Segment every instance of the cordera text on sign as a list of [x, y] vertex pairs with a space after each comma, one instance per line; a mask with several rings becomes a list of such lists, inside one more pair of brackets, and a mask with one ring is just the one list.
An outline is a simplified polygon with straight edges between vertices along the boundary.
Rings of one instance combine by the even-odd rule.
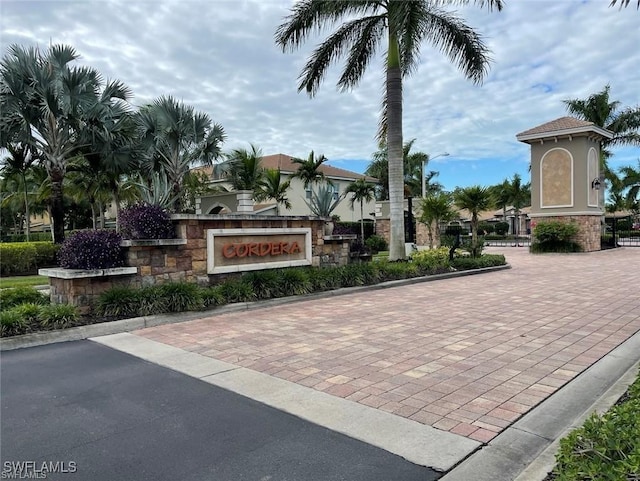
[[262, 242], [234, 243], [224, 244], [222, 247], [222, 253], [225, 258], [232, 258], [276, 256], [300, 253], [301, 251], [300, 245], [295, 241], [291, 242]]

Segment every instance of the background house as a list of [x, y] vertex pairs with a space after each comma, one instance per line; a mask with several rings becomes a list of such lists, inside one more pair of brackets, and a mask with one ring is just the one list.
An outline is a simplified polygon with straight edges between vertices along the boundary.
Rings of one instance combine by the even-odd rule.
[[[282, 182], [291, 181], [287, 196], [292, 205], [291, 209], [286, 209], [280, 205], [280, 215], [313, 215], [307, 203], [311, 198], [313, 189], [317, 191], [319, 184], [311, 184], [305, 189], [303, 182], [294, 176], [299, 166], [293, 162], [293, 157], [283, 154], [275, 154], [262, 157], [260, 166], [264, 169], [277, 169], [281, 171]], [[344, 195], [348, 185], [357, 180], [363, 178], [373, 185], [377, 184], [377, 179], [322, 163], [317, 170], [325, 176], [324, 184], [329, 186], [335, 199], [342, 198], [332, 215], [338, 215], [341, 221], [360, 221], [360, 205], [358, 201], [351, 207], [351, 194]], [[227, 191], [216, 194], [203, 196], [198, 199], [196, 205], [196, 213], [208, 214], [237, 212], [244, 209], [239, 209], [239, 194], [231, 190], [231, 185], [224, 175], [224, 169], [207, 167], [198, 170], [210, 176], [212, 186], [221, 188]], [[267, 201], [259, 203], [250, 200], [253, 213], [265, 215], [276, 215], [276, 205], [274, 201]], [[375, 210], [375, 200], [364, 203], [364, 219], [373, 219]], [[245, 195], [252, 198], [251, 192]]]

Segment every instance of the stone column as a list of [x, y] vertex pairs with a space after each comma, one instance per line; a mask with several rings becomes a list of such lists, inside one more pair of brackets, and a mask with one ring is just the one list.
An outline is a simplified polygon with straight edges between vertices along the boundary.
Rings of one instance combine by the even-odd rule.
[[601, 220], [604, 214], [604, 205], [602, 192], [604, 185], [600, 172], [600, 160], [601, 140], [613, 138], [613, 133], [592, 123], [570, 117], [563, 117], [517, 134], [517, 140], [531, 145], [531, 185], [532, 201], [530, 217], [532, 221], [532, 231], [535, 224], [546, 221], [576, 222], [579, 228], [576, 241], [585, 252], [600, 250], [600, 230]]

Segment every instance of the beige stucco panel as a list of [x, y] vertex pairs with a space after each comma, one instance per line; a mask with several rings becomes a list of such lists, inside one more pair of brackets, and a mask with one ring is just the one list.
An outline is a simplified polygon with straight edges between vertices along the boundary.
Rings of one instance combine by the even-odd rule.
[[573, 173], [573, 163], [571, 154], [567, 151], [563, 149], [553, 149], [546, 153], [541, 162], [541, 208], [550, 207], [573, 206], [573, 185], [572, 181]]

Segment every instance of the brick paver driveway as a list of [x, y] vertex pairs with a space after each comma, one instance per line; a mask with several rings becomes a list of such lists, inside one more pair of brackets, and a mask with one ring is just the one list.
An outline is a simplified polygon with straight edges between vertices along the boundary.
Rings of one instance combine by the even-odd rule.
[[281, 378], [483, 442], [488, 440], [640, 329], [640, 248], [627, 248], [586, 254], [533, 256], [521, 248], [501, 248], [514, 269], [499, 272], [301, 302], [146, 329], [134, 334]]

